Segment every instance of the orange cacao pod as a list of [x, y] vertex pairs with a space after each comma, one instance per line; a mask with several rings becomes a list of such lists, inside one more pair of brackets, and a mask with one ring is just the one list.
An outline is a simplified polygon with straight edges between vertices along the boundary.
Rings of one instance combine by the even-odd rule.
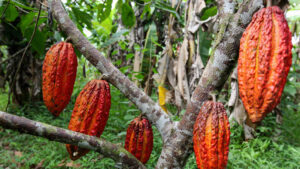
[[256, 13], [254, 15], [251, 22], [244, 32], [240, 42], [240, 48], [238, 64], [238, 75], [239, 93], [249, 117], [253, 123], [260, 122], [266, 115], [268, 113], [272, 111], [280, 101], [281, 96], [292, 61], [292, 55], [291, 51], [292, 47], [291, 38], [291, 33], [283, 13], [279, 7], [274, 6], [261, 9]]
[[201, 108], [194, 125], [193, 136], [194, 150], [196, 158], [197, 165], [199, 169], [222, 169], [226, 168], [227, 163], [228, 159], [229, 146], [230, 136], [230, 128], [226, 112], [224, 107], [222, 103], [210, 101], [206, 101]]
[[127, 130], [126, 138], [125, 143], [125, 149], [135, 156], [140, 161], [145, 164], [149, 159], [152, 151], [153, 145], [153, 134], [151, 125], [149, 121], [145, 118], [141, 116], [136, 118], [130, 123], [130, 124]]
[[[82, 133], [93, 136], [100, 137], [104, 129], [108, 119], [111, 102], [110, 88], [108, 83], [104, 80], [93, 80], [88, 82], [79, 95], [76, 100], [68, 128], [70, 130]], [[71, 159], [76, 160], [82, 156], [90, 151], [86, 149], [77, 148], [79, 147], [73, 145], [67, 144], [66, 147]]]
[[43, 80], [42, 84], [43, 98], [45, 104], [48, 109], [54, 116], [58, 116], [67, 105], [69, 103], [72, 93], [76, 76], [77, 68], [77, 58], [71, 43], [61, 42], [52, 46], [48, 51], [45, 57], [42, 70], [43, 70]]

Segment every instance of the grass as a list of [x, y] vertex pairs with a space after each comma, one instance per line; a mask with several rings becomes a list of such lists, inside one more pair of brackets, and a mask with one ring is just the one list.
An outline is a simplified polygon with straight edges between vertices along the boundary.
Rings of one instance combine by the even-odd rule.
[[[283, 123], [281, 126], [276, 124], [274, 114], [268, 115], [264, 121], [262, 126], [258, 127], [256, 138], [247, 142], [243, 141], [243, 128], [235, 124], [231, 123], [231, 139], [229, 159], [227, 168], [234, 169], [244, 168], [255, 169], [260, 168], [269, 169], [285, 169], [289, 168], [294, 169], [300, 168], [300, 112], [295, 112], [295, 109], [284, 109]], [[0, 168], [33, 168], [37, 167], [50, 168], [101, 168], [106, 169], [115, 168], [115, 162], [108, 158], [104, 158], [99, 154], [91, 151], [85, 156], [74, 162], [70, 160], [64, 144], [55, 142], [42, 138], [29, 135], [6, 129], [0, 128]], [[124, 145], [124, 141], [128, 124], [135, 117], [139, 115], [139, 111], [116, 89], [112, 87], [112, 105], [108, 122], [104, 132], [101, 137], [115, 143]], [[28, 104], [21, 107], [10, 105], [9, 112], [20, 116], [24, 116], [30, 119], [46, 123], [63, 128], [67, 128], [75, 99], [73, 96], [72, 101], [58, 118], [54, 118], [48, 111], [43, 103]], [[162, 143], [160, 135], [154, 126], [154, 147], [149, 161], [146, 168], [154, 168], [161, 151]], [[189, 158], [185, 168], [191, 169], [196, 168], [194, 153]], [[7, 100], [7, 95], [3, 92], [0, 96], [0, 111], [5, 108]]]

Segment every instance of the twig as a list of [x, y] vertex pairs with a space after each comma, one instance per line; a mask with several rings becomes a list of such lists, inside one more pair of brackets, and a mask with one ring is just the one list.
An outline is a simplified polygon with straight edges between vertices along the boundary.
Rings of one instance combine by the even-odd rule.
[[2, 64], [12, 59], [25, 50], [25, 48], [22, 48], [22, 49], [13, 54], [12, 56], [8, 58], [3, 61], [0, 62], [0, 64]]
[[12, 81], [12, 85], [9, 91], [8, 96], [8, 102], [6, 108], [6, 112], [10, 103], [10, 99], [11, 93], [13, 91], [11, 91], [14, 87], [14, 85], [16, 81], [16, 77], [19, 71], [23, 61], [26, 53], [33, 39], [36, 32], [38, 23], [40, 16], [42, 5], [41, 3], [40, 5], [38, 15], [36, 21], [35, 27], [33, 32], [31, 38], [28, 43], [27, 46], [26, 46], [20, 61], [15, 73], [13, 78]]
[[20, 7], [16, 6], [16, 8], [22, 12], [26, 13], [27, 15], [29, 12], [25, 10]]
[[8, 0], [8, 4], [7, 2], [5, 9], [3, 11], [3, 13], [2, 13], [0, 18], [3, 19], [3, 17], [10, 3], [10, 0]]

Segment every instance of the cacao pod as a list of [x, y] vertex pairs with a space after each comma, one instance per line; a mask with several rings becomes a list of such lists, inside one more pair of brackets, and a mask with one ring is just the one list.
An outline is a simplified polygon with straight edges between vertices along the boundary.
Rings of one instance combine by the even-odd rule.
[[222, 169], [226, 168], [227, 163], [228, 159], [229, 146], [230, 136], [230, 128], [227, 115], [224, 107], [222, 103], [210, 101], [206, 101], [201, 108], [194, 125], [193, 136], [194, 150], [196, 158], [197, 165], [199, 169]]
[[130, 123], [130, 124], [127, 130], [126, 138], [125, 143], [125, 149], [132, 154], [139, 160], [143, 163], [145, 164], [149, 159], [152, 151], [153, 145], [153, 134], [151, 125], [149, 121], [145, 118], [141, 116], [140, 116], [136, 118]]
[[256, 13], [254, 15], [251, 22], [244, 32], [240, 42], [240, 47], [238, 63], [238, 75], [239, 93], [249, 117], [253, 123], [260, 122], [266, 115], [268, 113], [272, 111], [280, 101], [282, 93], [292, 61], [292, 55], [291, 51], [292, 47], [291, 38], [291, 34], [287, 22], [284, 17], [284, 14], [279, 7], [274, 6], [261, 9]]
[[54, 116], [58, 116], [67, 105], [69, 103], [72, 93], [75, 81], [77, 69], [77, 58], [71, 43], [61, 42], [54, 45], [50, 48], [46, 54], [44, 61], [42, 70], [43, 72], [42, 84], [43, 98], [45, 104], [48, 109]]
[[[68, 128], [70, 130], [82, 133], [93, 136], [100, 137], [104, 129], [108, 119], [111, 102], [110, 88], [108, 83], [104, 80], [93, 80], [88, 82], [82, 90], [76, 100]], [[86, 149], [77, 148], [79, 147], [73, 145], [67, 144], [66, 147], [71, 159], [76, 160], [82, 156], [90, 151]]]

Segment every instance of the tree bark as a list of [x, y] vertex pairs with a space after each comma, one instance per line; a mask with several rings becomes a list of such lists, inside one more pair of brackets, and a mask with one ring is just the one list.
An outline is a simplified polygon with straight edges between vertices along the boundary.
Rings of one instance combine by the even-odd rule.
[[82, 148], [93, 150], [107, 157], [111, 158], [117, 162], [122, 162], [120, 163], [125, 164], [130, 168], [147, 168], [143, 164], [124, 148], [111, 143], [103, 139], [90, 136], [80, 133], [61, 128], [53, 126], [39, 122], [33, 121], [26, 118], [13, 115], [0, 111], [0, 125], [5, 127], [23, 132], [33, 135], [49, 139], [49, 140], [69, 144], [75, 145]]
[[162, 110], [160, 106], [156, 103], [123, 74], [94, 47], [90, 43], [82, 34], [71, 20], [66, 12], [63, 7], [60, 0], [52, 0], [52, 10], [53, 14], [59, 25], [62, 31], [66, 33], [70, 38], [77, 49], [86, 57], [88, 61], [96, 67], [104, 76], [104, 78], [116, 87], [140, 109], [147, 117], [158, 129], [164, 142], [170, 134], [170, 130], [173, 125], [173, 123], [168, 115]]
[[162, 152], [157, 164], [157, 168], [183, 168], [189, 155], [192, 151], [192, 144], [193, 126], [201, 106], [206, 100], [210, 99], [209, 93], [218, 91], [222, 88], [235, 64], [237, 59], [239, 47], [239, 41], [244, 30], [251, 20], [254, 13], [263, 6], [262, 0], [251, 0], [243, 2], [236, 14], [233, 14], [235, 9], [235, 1], [225, 1], [222, 11], [226, 12], [221, 18], [219, 32], [214, 42], [214, 47], [212, 51], [212, 55], [205, 69], [198, 85], [192, 95], [191, 102], [187, 107], [187, 109], [181, 121], [174, 126], [173, 131], [163, 148]]

